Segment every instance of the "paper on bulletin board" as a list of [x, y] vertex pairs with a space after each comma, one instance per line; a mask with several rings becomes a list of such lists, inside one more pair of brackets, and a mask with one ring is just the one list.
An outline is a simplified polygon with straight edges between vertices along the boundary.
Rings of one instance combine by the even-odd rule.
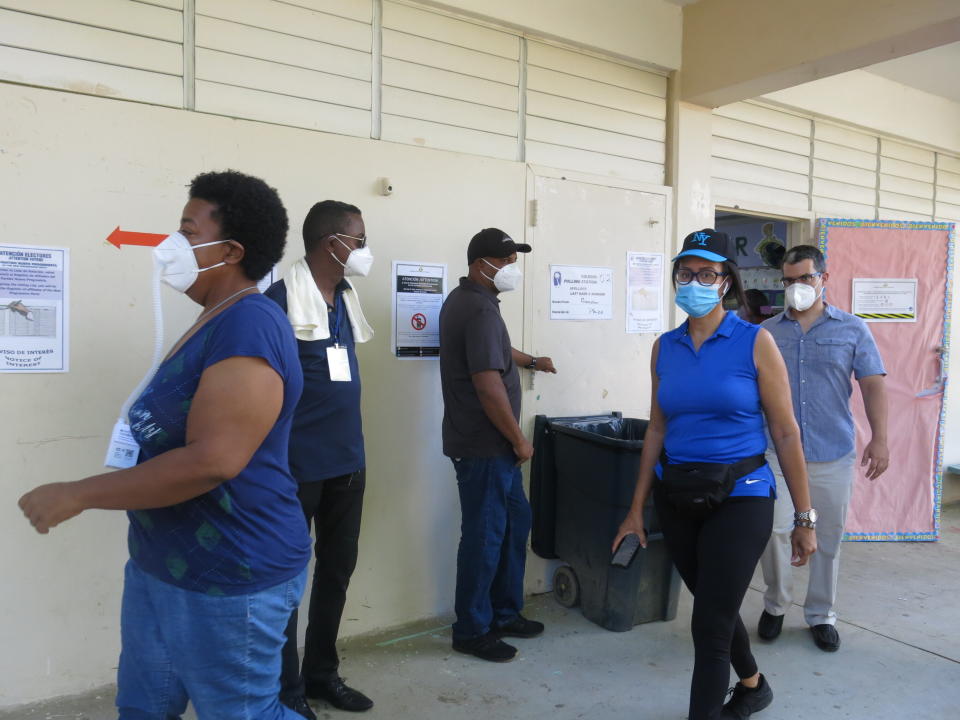
[[853, 314], [867, 322], [874, 323], [907, 322], [916, 322], [917, 292], [918, 279], [914, 278], [882, 279], [871, 278], [867, 279], [854, 278], [852, 282], [853, 288], [852, 296]]
[[613, 319], [613, 269], [605, 267], [551, 265], [550, 296], [550, 316], [552, 320], [600, 320]]
[[447, 264], [394, 261], [392, 274], [393, 326], [392, 346], [396, 357], [435, 357], [439, 355], [439, 315], [447, 290]]
[[663, 331], [663, 267], [664, 255], [660, 253], [627, 252], [626, 311], [626, 333], [658, 333]]
[[69, 371], [69, 249], [61, 248], [2, 244], [0, 248], [0, 372], [45, 373]]

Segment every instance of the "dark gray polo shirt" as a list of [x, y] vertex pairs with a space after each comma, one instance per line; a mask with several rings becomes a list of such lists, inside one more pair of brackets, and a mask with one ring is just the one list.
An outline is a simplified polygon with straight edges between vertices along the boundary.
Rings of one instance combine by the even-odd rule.
[[491, 457], [512, 453], [512, 445], [496, 428], [486, 416], [472, 382], [471, 375], [482, 371], [497, 370], [501, 375], [514, 416], [519, 422], [521, 393], [519, 371], [513, 360], [510, 338], [500, 313], [499, 300], [494, 292], [462, 277], [459, 285], [447, 296], [440, 313], [440, 366], [444, 413], [442, 429], [443, 453], [450, 457]]

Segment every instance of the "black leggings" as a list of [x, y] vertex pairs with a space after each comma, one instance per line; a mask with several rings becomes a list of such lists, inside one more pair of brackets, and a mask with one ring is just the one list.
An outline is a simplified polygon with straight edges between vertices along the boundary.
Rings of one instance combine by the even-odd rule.
[[739, 615], [740, 606], [758, 561], [771, 535], [773, 518], [774, 498], [744, 497], [728, 498], [720, 507], [704, 518], [691, 517], [677, 510], [656, 490], [654, 497], [666, 544], [680, 575], [694, 597], [691, 629], [695, 648], [695, 662], [690, 694], [689, 720], [713, 720], [719, 717], [729, 681], [729, 670], [731, 663], [739, 679], [750, 677], [759, 671], [751, 653], [749, 637]]

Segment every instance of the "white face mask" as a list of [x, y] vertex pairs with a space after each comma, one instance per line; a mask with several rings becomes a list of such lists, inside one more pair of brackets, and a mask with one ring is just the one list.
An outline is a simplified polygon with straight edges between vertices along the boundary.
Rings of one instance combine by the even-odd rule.
[[335, 236], [338, 242], [350, 251], [345, 264], [341, 262], [334, 253], [330, 253], [333, 258], [344, 268], [344, 277], [356, 276], [365, 277], [369, 274], [374, 260], [372, 253], [369, 247], [365, 247], [356, 249], [352, 249], [338, 237]]
[[820, 293], [814, 287], [799, 282], [795, 282], [785, 289], [785, 302], [787, 306], [802, 312], [810, 308], [816, 301]]
[[192, 246], [184, 235], [179, 232], [175, 232], [164, 239], [153, 251], [157, 263], [160, 268], [161, 278], [167, 285], [180, 292], [186, 292], [195, 282], [200, 272], [219, 267], [227, 263], [221, 262], [206, 268], [199, 268], [194, 251], [198, 248], [229, 242], [229, 240], [215, 241]]
[[499, 292], [505, 292], [513, 290], [519, 286], [523, 276], [522, 273], [517, 266], [516, 262], [511, 263], [500, 268], [498, 268], [484, 258], [480, 258], [491, 267], [497, 270], [493, 278], [481, 273], [486, 278], [492, 281]]

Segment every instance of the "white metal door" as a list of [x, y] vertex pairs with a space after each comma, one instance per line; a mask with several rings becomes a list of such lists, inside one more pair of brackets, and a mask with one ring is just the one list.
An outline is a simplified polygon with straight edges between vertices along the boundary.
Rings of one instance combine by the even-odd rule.
[[[663, 253], [662, 332], [672, 327], [673, 312], [669, 300], [669, 188], [637, 189], [600, 184], [602, 179], [595, 182], [540, 175], [530, 172], [527, 195], [536, 201], [526, 235], [534, 250], [525, 259], [523, 350], [553, 358], [559, 374], [532, 373], [524, 385], [522, 426], [530, 434], [534, 415], [563, 416], [622, 411], [625, 417], [649, 418], [650, 383], [649, 368], [651, 348], [659, 333], [631, 334], [626, 333], [626, 294], [627, 252]], [[550, 320], [552, 267], [557, 265], [610, 268], [613, 279], [613, 307], [611, 319], [583, 320]], [[531, 591], [547, 590], [552, 565], [530, 554], [526, 584]]]

